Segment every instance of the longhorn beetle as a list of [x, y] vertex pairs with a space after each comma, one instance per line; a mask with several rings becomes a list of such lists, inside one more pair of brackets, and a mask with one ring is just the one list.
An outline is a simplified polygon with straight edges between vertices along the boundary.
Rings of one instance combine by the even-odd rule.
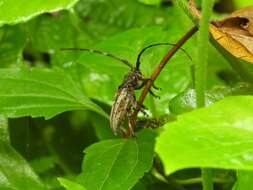
[[[148, 81], [149, 79], [143, 76], [140, 70], [140, 66], [141, 62], [140, 63], [141, 56], [146, 50], [152, 47], [162, 45], [176, 45], [169, 43], [157, 43], [148, 46], [142, 49], [138, 55], [136, 62], [134, 67], [128, 60], [120, 58], [110, 53], [100, 51], [95, 49], [81, 48], [63, 48], [60, 50], [72, 50], [87, 51], [98, 54], [110, 57], [119, 61], [127, 65], [130, 69], [129, 73], [125, 76], [122, 84], [118, 88], [111, 111], [110, 116], [110, 127], [116, 136], [118, 131], [121, 127], [126, 118], [131, 116], [132, 112], [132, 108], [137, 110], [139, 107], [137, 100], [136, 102], [135, 94], [135, 90], [141, 89]], [[129, 120], [129, 127], [132, 133], [133, 133], [132, 127]], [[150, 90], [151, 95], [158, 97], [154, 93]], [[189, 56], [184, 49], [182, 49], [187, 56]], [[154, 85], [152, 86], [157, 89]]]

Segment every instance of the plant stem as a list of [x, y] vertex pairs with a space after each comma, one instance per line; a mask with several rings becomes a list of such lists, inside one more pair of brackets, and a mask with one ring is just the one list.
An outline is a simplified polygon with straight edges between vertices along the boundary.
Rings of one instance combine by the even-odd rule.
[[213, 182], [213, 171], [214, 170], [210, 169], [203, 168], [202, 170], [201, 168], [202, 182], [203, 190], [212, 190], [214, 189]]
[[[209, 22], [211, 18], [212, 10], [214, 2], [214, 0], [202, 0], [202, 14], [200, 22], [199, 34], [197, 39], [198, 43], [196, 60], [195, 69], [195, 79], [196, 97], [197, 107], [200, 108], [205, 106], [205, 93], [206, 89], [207, 69], [208, 48], [209, 36]], [[203, 167], [202, 172], [202, 182], [203, 190], [213, 190], [212, 171], [211, 169], [204, 169]]]
[[205, 96], [206, 84], [207, 68], [208, 48], [209, 42], [208, 44], [209, 38], [209, 21], [211, 17], [213, 4], [213, 0], [203, 0], [202, 3], [202, 19], [200, 20], [200, 24], [199, 33], [197, 41], [198, 43], [196, 60], [195, 69], [195, 81], [197, 101], [197, 106], [198, 108], [206, 106], [205, 105]]
[[[189, 39], [197, 32], [198, 28], [194, 26], [194, 27], [189, 30], [176, 44], [175, 46], [170, 49], [170, 50], [164, 57], [154, 71], [142, 92], [138, 102], [139, 104], [139, 109], [136, 110], [133, 114], [130, 122], [131, 122], [132, 129], [134, 130], [136, 123], [137, 116], [139, 111], [140, 111], [141, 106], [143, 103], [145, 99], [145, 98], [149, 91], [153, 83], [159, 75], [160, 73], [167, 63], [173, 56], [184, 44]], [[131, 130], [128, 130], [128, 134], [126, 134], [127, 137], [131, 136]]]
[[198, 20], [193, 13], [189, 10], [189, 6], [187, 1], [183, 0], [174, 0], [174, 2], [176, 5], [177, 6], [181, 8], [184, 12], [192, 21], [195, 25], [198, 25], [199, 21]]

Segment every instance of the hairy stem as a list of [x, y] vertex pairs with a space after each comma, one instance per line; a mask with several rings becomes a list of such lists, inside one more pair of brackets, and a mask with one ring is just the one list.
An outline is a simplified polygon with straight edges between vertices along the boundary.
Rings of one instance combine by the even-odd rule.
[[[198, 43], [196, 60], [195, 69], [195, 79], [196, 97], [197, 107], [200, 108], [205, 106], [205, 93], [206, 89], [207, 69], [208, 48], [209, 42], [209, 22], [211, 18], [212, 10], [214, 4], [214, 0], [202, 0], [202, 13], [200, 21], [199, 33], [197, 41]], [[200, 171], [202, 171], [202, 182], [203, 190], [213, 190], [212, 171], [211, 169], [206, 169], [204, 168]]]

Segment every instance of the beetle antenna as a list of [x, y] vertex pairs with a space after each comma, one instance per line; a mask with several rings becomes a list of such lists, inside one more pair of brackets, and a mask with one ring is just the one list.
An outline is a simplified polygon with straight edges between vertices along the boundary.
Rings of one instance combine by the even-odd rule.
[[133, 67], [131, 63], [127, 60], [116, 56], [110, 53], [101, 51], [100, 50], [85, 48], [62, 48], [59, 50], [64, 51], [86, 51], [91, 53], [95, 53], [100, 55], [104, 55], [105, 56], [110, 57], [123, 63], [132, 69]]
[[[174, 46], [177, 44], [169, 43], [155, 43], [157, 44], [152, 44], [142, 49], [138, 55], [136, 63], [136, 67], [139, 71], [140, 64], [141, 64], [140, 60], [143, 53], [148, 49], [155, 46], [164, 45], [169, 45]], [[191, 56], [182, 48], [180, 48], [187, 56], [188, 58], [189, 56], [190, 60], [192, 60]]]

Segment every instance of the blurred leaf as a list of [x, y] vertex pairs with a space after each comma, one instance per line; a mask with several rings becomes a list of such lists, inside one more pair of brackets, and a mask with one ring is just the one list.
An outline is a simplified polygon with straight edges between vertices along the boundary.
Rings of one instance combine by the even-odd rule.
[[140, 181], [131, 189], [134, 190], [147, 190], [146, 186], [141, 182]]
[[35, 49], [40, 52], [44, 52], [55, 53], [55, 51], [59, 51], [60, 48], [67, 47], [74, 47], [75, 36], [77, 31], [74, 27], [71, 22], [70, 16], [71, 15], [66, 12], [61, 12], [60, 14], [56, 16], [48, 15], [43, 15], [27, 23], [26, 25], [30, 30], [31, 42]]
[[56, 161], [53, 157], [42, 157], [35, 159], [29, 162], [32, 167], [36, 173], [40, 174], [45, 172], [55, 167]]
[[252, 1], [250, 0], [233, 0], [233, 1], [238, 9], [241, 8], [249, 6], [252, 6]]
[[72, 14], [68, 12], [61, 12], [58, 16], [47, 15], [43, 15], [27, 23], [26, 26], [29, 32], [31, 40], [30, 46], [37, 51], [44, 53], [49, 53], [51, 57], [51, 64], [59, 66], [64, 68], [76, 60], [78, 53], [64, 53], [60, 50], [61, 48], [78, 47], [82, 46], [84, 44], [89, 44], [92, 39], [72, 21]]
[[10, 117], [21, 117], [25, 116], [40, 117], [44, 117], [48, 119], [58, 114], [66, 111], [86, 109], [94, 111], [106, 117], [108, 117], [106, 113], [98, 106], [86, 97], [79, 88], [67, 74], [60, 70], [38, 69], [0, 69], [0, 113]]
[[1, 28], [0, 29], [0, 61], [1, 59], [0, 67], [3, 68], [3, 67], [16, 66], [21, 62], [22, 56], [22, 51], [25, 45], [26, 41], [26, 35], [21, 26], [6, 26]]
[[229, 97], [206, 108], [196, 110], [178, 117], [178, 121], [166, 125], [163, 133], [158, 137], [157, 142], [156, 150], [163, 162], [167, 174], [170, 174], [181, 169], [199, 167], [206, 168], [241, 169], [253, 170], [253, 162], [252, 139], [253, 119], [252, 115], [253, 103], [253, 96], [236, 96], [234, 97]]
[[[253, 85], [252, 85], [248, 83], [239, 83], [232, 87], [224, 86], [215, 86], [209, 90], [207, 90], [205, 96], [206, 96], [205, 101], [206, 99], [206, 106], [208, 106], [220, 100], [225, 99], [223, 98], [227, 96], [242, 95], [253, 95]], [[182, 113], [191, 111], [197, 108], [196, 103], [196, 93], [194, 89], [187, 89], [187, 90], [182, 93], [181, 93], [170, 101], [170, 107], [169, 105], [170, 111], [174, 114], [182, 114]]]
[[140, 2], [144, 4], [151, 5], [159, 5], [161, 2], [161, 0], [137, 0]]
[[66, 190], [85, 190], [85, 189], [84, 187], [77, 183], [64, 178], [58, 178], [58, 180], [62, 186], [66, 188]]
[[2, 0], [0, 2], [0, 25], [7, 24], [14, 24], [27, 21], [28, 20], [38, 15], [48, 12], [53, 12], [58, 11], [64, 9], [69, 9], [73, 6], [79, 1], [77, 0], [60, 0], [62, 1], [54, 0], [35, 1], [17, 0], [19, 1], [14, 0], [10, 0], [6, 1]]
[[132, 188], [137, 182], [151, 167], [154, 154], [153, 150], [154, 146], [155, 134], [150, 130], [145, 130], [137, 135], [137, 139], [126, 139], [110, 140], [102, 141], [93, 145], [89, 147], [85, 150], [86, 155], [85, 155], [81, 174], [77, 180], [82, 184], [89, 190], [110, 190], [127, 190]]
[[[178, 11], [174, 6], [169, 7], [149, 6], [140, 3], [136, 0], [121, 1], [115, 0], [81, 0], [76, 7], [77, 12], [82, 16], [85, 22], [85, 26], [86, 31], [90, 34], [90, 36], [96, 39], [104, 39], [109, 36], [125, 29], [128, 29], [132, 27], [138, 27], [159, 25], [160, 26], [168, 26], [169, 28], [174, 21], [174, 17], [179, 15]], [[184, 20], [181, 24], [187, 24], [188, 20]], [[177, 26], [175, 27], [180, 26], [179, 21]]]
[[[111, 103], [118, 86], [122, 83], [123, 77], [128, 73], [129, 69], [127, 66], [122, 63], [107, 57], [89, 53], [85, 51], [81, 56], [78, 62], [84, 67], [85, 72], [83, 80], [85, 90], [88, 96], [107, 103]], [[151, 44], [162, 42], [168, 42], [172, 43], [178, 40], [184, 31], [173, 30], [167, 31], [164, 30], [159, 27], [147, 27], [149, 28], [136, 29], [132, 29], [114, 36], [96, 45], [95, 48], [103, 51], [110, 52], [119, 57], [127, 59], [134, 65], [135, 65], [137, 55], [143, 48]], [[156, 82], [156, 85], [164, 89], [157, 95], [161, 95], [161, 99], [156, 101], [158, 111], [162, 113], [168, 109], [168, 101], [174, 96], [185, 89], [191, 82], [191, 77], [190, 66], [192, 63], [190, 59], [180, 50], [170, 61], [170, 62], [163, 71]], [[149, 77], [154, 68], [158, 65], [162, 58], [171, 47], [172, 46], [158, 46], [151, 49], [144, 53], [141, 60], [142, 62], [141, 69], [145, 77]], [[193, 44], [191, 41], [186, 48], [188, 52], [192, 51]]]
[[251, 171], [238, 171], [237, 181], [234, 186], [233, 189], [234, 190], [246, 190], [251, 189], [252, 185], [253, 176], [253, 172]]
[[0, 140], [0, 180], [0, 189], [13, 190], [11, 189], [20, 190], [44, 190], [47, 189], [43, 186], [38, 177], [33, 171], [25, 160], [7, 143]]

